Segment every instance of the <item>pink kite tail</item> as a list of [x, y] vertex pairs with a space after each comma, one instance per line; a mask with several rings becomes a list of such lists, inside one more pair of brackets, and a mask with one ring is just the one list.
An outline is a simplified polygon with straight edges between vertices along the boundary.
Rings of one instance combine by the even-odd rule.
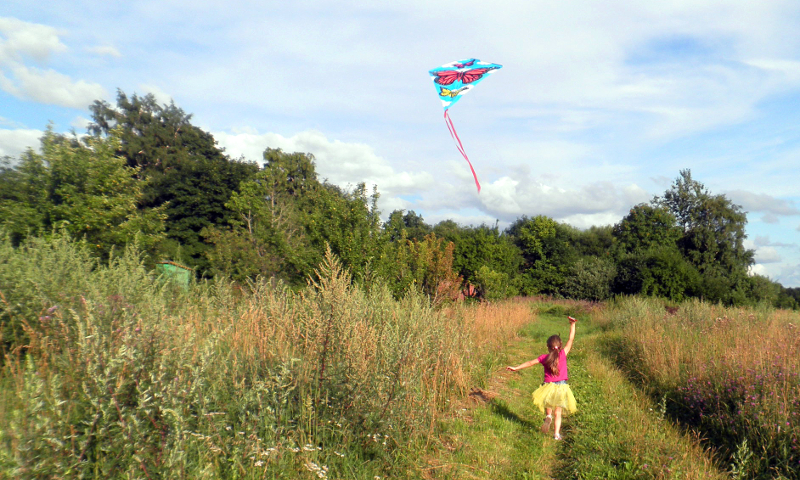
[[480, 193], [481, 187], [478, 180], [474, 169], [465, 151], [457, 134], [453, 124], [448, 114], [448, 110], [444, 110], [444, 117], [450, 133], [459, 151], [467, 162], [473, 175], [475, 183], [477, 187], [478, 193]]

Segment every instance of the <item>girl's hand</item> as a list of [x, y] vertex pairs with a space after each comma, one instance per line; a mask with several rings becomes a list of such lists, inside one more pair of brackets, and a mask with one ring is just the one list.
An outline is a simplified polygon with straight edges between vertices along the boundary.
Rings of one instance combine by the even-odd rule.
[[515, 372], [519, 369], [517, 367], [507, 366], [506, 369], [513, 372]]
[[572, 325], [572, 323], [576, 323], [577, 321], [578, 320], [570, 316], [568, 316], [569, 321]]

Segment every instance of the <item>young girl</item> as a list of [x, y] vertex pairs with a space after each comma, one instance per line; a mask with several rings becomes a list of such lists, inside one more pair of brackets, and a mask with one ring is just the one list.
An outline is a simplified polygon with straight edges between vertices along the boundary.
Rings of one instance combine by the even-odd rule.
[[576, 329], [577, 320], [572, 317], [568, 317], [570, 324], [569, 338], [566, 345], [562, 347], [561, 338], [557, 335], [550, 336], [547, 341], [548, 353], [542, 355], [537, 358], [514, 367], [508, 365], [507, 369], [514, 372], [540, 363], [544, 366], [544, 383], [532, 393], [533, 401], [546, 416], [541, 429], [544, 434], [548, 432], [555, 413], [555, 419], [554, 440], [561, 440], [560, 429], [563, 410], [568, 414], [576, 412], [577, 408], [574, 396], [568, 384], [567, 356], [572, 347]]

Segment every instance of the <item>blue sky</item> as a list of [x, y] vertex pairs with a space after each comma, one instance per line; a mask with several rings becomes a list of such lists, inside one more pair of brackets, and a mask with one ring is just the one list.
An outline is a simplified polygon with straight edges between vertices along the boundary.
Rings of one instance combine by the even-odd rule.
[[[793, 288], [800, 284], [800, 2], [795, 0], [759, 2], [730, 0], [596, 1], [323, 1], [306, 0], [221, 2], [173, 0], [120, 2], [5, 0], [0, 7], [0, 155], [18, 155], [25, 147], [34, 146], [50, 121], [57, 131], [85, 131], [89, 104], [97, 98], [113, 102], [117, 91], [151, 93], [192, 113], [195, 124], [211, 132], [230, 155], [259, 161], [265, 147], [314, 153], [321, 176], [342, 186], [365, 182], [378, 185], [384, 215], [395, 209], [416, 210], [431, 224], [449, 218], [464, 224], [508, 224], [522, 215], [547, 215], [580, 228], [617, 223], [632, 206], [662, 194], [685, 168], [714, 194], [724, 194], [748, 212], [747, 247], [756, 250], [756, 271]], [[467, 57], [504, 65], [449, 111], [483, 188], [477, 194], [470, 172], [448, 134], [428, 70]]]

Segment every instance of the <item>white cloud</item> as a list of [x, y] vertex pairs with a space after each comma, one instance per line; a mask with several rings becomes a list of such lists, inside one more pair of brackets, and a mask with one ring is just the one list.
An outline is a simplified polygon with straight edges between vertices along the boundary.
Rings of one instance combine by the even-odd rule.
[[[740, 204], [746, 211], [757, 211], [771, 214], [770, 219], [775, 218], [776, 215], [800, 215], [800, 209], [791, 201], [774, 197], [767, 194], [759, 194], [741, 190], [735, 190], [727, 193], [726, 196], [731, 199], [734, 203]], [[772, 220], [770, 223], [776, 223]]]
[[775, 248], [771, 247], [761, 247], [756, 250], [755, 255], [755, 261], [759, 264], [779, 263], [783, 260], [780, 255]]
[[525, 177], [518, 177], [514, 179], [504, 177], [485, 186], [478, 198], [484, 211], [508, 222], [523, 215], [545, 214], [559, 220], [565, 221], [581, 228], [589, 227], [592, 222], [601, 222], [593, 224], [614, 224], [634, 205], [648, 200], [651, 195], [636, 185], [618, 186], [606, 181], [592, 182], [571, 188], [555, 188]]
[[90, 47], [86, 50], [96, 55], [102, 56], [106, 56], [118, 58], [122, 57], [122, 55], [116, 47], [109, 45], [103, 45], [101, 46]]
[[365, 144], [343, 142], [326, 138], [322, 133], [315, 131], [302, 132], [290, 137], [286, 137], [275, 133], [260, 134], [252, 131], [230, 133], [224, 132], [212, 133], [220, 146], [224, 148], [229, 155], [235, 158], [241, 156], [248, 160], [262, 162], [264, 149], [269, 148], [277, 148], [287, 152], [301, 152], [314, 154], [317, 173], [320, 177], [340, 186], [354, 185], [363, 182], [370, 186], [377, 185], [381, 194], [382, 210], [404, 208], [409, 203], [396, 196], [416, 193], [434, 186], [434, 177], [426, 172], [397, 171], [383, 158], [377, 155], [371, 147]]
[[765, 266], [757, 263], [750, 266], [749, 271], [750, 275], [757, 275], [769, 277], [768, 270]]
[[172, 96], [167, 93], [163, 90], [157, 86], [150, 84], [140, 84], [139, 89], [145, 94], [152, 94], [155, 98], [159, 104], [169, 104], [173, 101]]
[[792, 248], [797, 247], [797, 244], [778, 242], [774, 242], [767, 236], [756, 235], [753, 244], [758, 247], [763, 247], [767, 246], [774, 247], [785, 247]]
[[40, 144], [39, 140], [43, 134], [42, 130], [28, 129], [0, 129], [0, 157], [5, 156], [17, 157], [23, 152], [30, 148], [38, 149]]
[[26, 65], [27, 57], [32, 57], [40, 63], [46, 61], [51, 54], [64, 52], [67, 48], [59, 39], [57, 31], [53, 27], [25, 22], [12, 18], [0, 18], [0, 31], [3, 35], [0, 39], [0, 88], [10, 94], [21, 99], [79, 109], [85, 109], [91, 102], [104, 96], [106, 91], [98, 84], [81, 80], [73, 81], [69, 76], [51, 69], [44, 69]]
[[98, 84], [82, 80], [74, 81], [68, 76], [50, 69], [44, 70], [19, 64], [11, 65], [12, 76], [0, 75], [0, 87], [4, 90], [17, 98], [78, 109], [86, 109], [92, 102], [105, 96], [105, 89]]
[[70, 126], [75, 129], [78, 133], [85, 132], [90, 124], [92, 123], [92, 120], [86, 118], [81, 116], [77, 116], [71, 121]]
[[0, 66], [13, 62], [20, 62], [25, 56], [29, 56], [40, 62], [46, 60], [51, 54], [65, 51], [67, 48], [59, 39], [57, 30], [53, 27], [21, 21], [15, 18], [0, 17]]

